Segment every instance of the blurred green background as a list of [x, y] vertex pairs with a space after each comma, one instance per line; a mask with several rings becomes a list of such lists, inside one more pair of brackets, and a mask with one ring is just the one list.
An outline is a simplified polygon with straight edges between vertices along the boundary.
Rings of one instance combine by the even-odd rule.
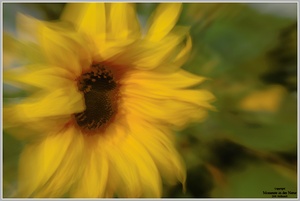
[[[286, 192], [290, 191], [297, 192], [297, 157], [297, 29], [297, 3], [276, 5], [271, 4], [205, 3], [185, 3], [178, 24], [192, 27], [190, 30], [193, 41], [193, 50], [187, 63], [182, 67], [191, 72], [210, 78], [201, 86], [212, 92], [216, 97], [214, 104], [218, 111], [209, 112], [208, 118], [200, 124], [193, 124], [181, 132], [177, 134], [177, 146], [186, 163], [187, 171], [187, 189], [184, 194], [180, 185], [176, 186], [165, 187], [163, 197], [168, 198], [174, 197], [183, 198], [271, 198], [271, 194], [264, 194], [263, 191], [277, 191], [273, 188], [284, 188]], [[14, 33], [15, 16], [17, 11], [29, 14], [40, 19], [54, 20], [58, 18], [65, 4], [55, 3], [49, 4], [25, 3], [12, 4], [4, 3], [3, 8], [3, 23], [4, 31]], [[9, 198], [16, 186], [17, 161], [23, 144], [10, 136], [3, 134], [3, 196]], [[144, 25], [148, 18], [157, 5], [152, 3], [138, 3], [137, 10], [140, 20]], [[22, 91], [12, 91], [5, 87], [3, 93], [4, 98], [22, 95]], [[288, 198], [295, 198], [298, 194], [287, 194]]]

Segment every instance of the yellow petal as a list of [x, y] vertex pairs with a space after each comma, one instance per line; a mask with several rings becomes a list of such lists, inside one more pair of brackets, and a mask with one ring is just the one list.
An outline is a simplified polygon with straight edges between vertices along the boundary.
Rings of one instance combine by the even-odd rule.
[[44, 89], [53, 89], [58, 88], [62, 86], [71, 86], [75, 83], [75, 79], [70, 72], [65, 69], [51, 66], [48, 67], [47, 68], [45, 64], [42, 69], [39, 65], [32, 65], [30, 68], [36, 69], [29, 71], [27, 68], [29, 67], [21, 68], [15, 68], [7, 70], [3, 72], [4, 74], [3, 76], [4, 82], [9, 83], [15, 84], [20, 87], [25, 89], [28, 85]]
[[198, 107], [198, 106], [209, 109], [213, 108], [210, 104], [215, 98], [211, 93], [205, 90], [195, 89], [189, 89], [187, 88], [203, 82], [205, 78], [198, 76], [192, 74], [184, 70], [180, 70], [172, 73], [162, 73], [143, 71], [131, 71], [121, 82], [124, 87], [121, 91], [124, 97], [132, 97], [133, 102], [135, 97], [135, 99], [143, 98], [147, 98], [157, 100], [173, 102], [182, 102], [194, 105], [194, 107]]
[[146, 40], [142, 40], [132, 44], [127, 49], [127, 50], [113, 58], [113, 61], [117, 64], [123, 65], [125, 64], [132, 67], [143, 70], [150, 70], [156, 68], [160, 66], [163, 67], [168, 64], [172, 63], [176, 57], [181, 50], [180, 44], [184, 41], [188, 33], [188, 29], [184, 27], [178, 27], [170, 34], [162, 40], [157, 42], [153, 42]]
[[108, 164], [108, 160], [104, 154], [95, 150], [90, 151], [92, 152], [88, 152], [87, 159], [87, 163], [82, 165], [85, 166], [84, 172], [78, 183], [72, 193], [72, 197], [83, 198], [94, 198], [103, 197], [105, 196], [106, 186], [108, 178], [109, 167]]
[[167, 124], [171, 125], [175, 128], [181, 129], [185, 126], [190, 122], [197, 121], [202, 121], [207, 115], [207, 109], [187, 102], [180, 101], [169, 99], [158, 100], [150, 98], [140, 97], [128, 97], [124, 99], [123, 106], [126, 110], [126, 112], [134, 115], [140, 117], [138, 118], [143, 118], [147, 117], [148, 121], [154, 123], [163, 124]]
[[148, 32], [146, 36], [147, 39], [153, 41], [158, 41], [165, 37], [173, 28], [175, 25], [179, 17], [182, 8], [181, 3], [164, 3], [159, 5], [152, 17], [152, 21], [150, 22], [150, 26]]
[[130, 163], [127, 158], [118, 148], [115, 147], [113, 148], [117, 150], [113, 150], [108, 154], [110, 161], [110, 171], [109, 178], [110, 178], [109, 182], [110, 188], [117, 188], [114, 192], [118, 193], [118, 197], [129, 197], [133, 198], [140, 197], [141, 195], [141, 188], [138, 177], [137, 172], [138, 171], [135, 166], [135, 164]]
[[19, 183], [18, 196], [23, 197], [61, 197], [70, 187], [76, 180], [76, 179], [81, 177], [82, 170], [81, 166], [83, 157], [82, 158], [83, 148], [83, 139], [81, 134], [77, 132], [74, 127], [70, 127], [60, 133], [50, 135], [45, 139], [36, 143], [27, 145], [22, 153], [20, 160]]
[[127, 86], [130, 85], [137, 85], [137, 84], [142, 86], [149, 87], [154, 86], [151, 88], [164, 87], [170, 89], [182, 89], [194, 86], [199, 84], [206, 80], [206, 78], [198, 76], [189, 72], [184, 70], [180, 70], [170, 73], [162, 73], [151, 71], [142, 71], [134, 70], [136, 71], [131, 71], [121, 80], [122, 84]]
[[8, 107], [12, 112], [10, 113], [14, 116], [10, 117], [15, 120], [13, 121], [20, 122], [28, 122], [26, 123], [37, 121], [47, 117], [52, 119], [71, 116], [69, 115], [76, 113], [81, 112], [85, 109], [84, 100], [82, 94], [77, 90], [76, 86], [69, 86], [67, 87], [62, 87], [57, 89], [53, 91], [45, 91], [28, 98], [23, 102], [10, 108]]
[[109, 179], [110, 186], [117, 186], [116, 190], [119, 197], [123, 197], [132, 198], [144, 196], [149, 197], [159, 197], [161, 194], [161, 185], [159, 175], [155, 165], [153, 161], [145, 149], [134, 139], [129, 135], [127, 135], [123, 142], [116, 145], [110, 144], [110, 146], [105, 147], [108, 158], [110, 162], [111, 171], [109, 176], [110, 180]]
[[16, 26], [17, 34], [18, 38], [25, 41], [38, 42], [38, 36], [40, 28], [46, 25], [41, 21], [36, 19], [36, 18], [22, 14], [23, 13], [18, 13], [16, 17]]
[[99, 2], [95, 3], [70, 3], [66, 4], [66, 6], [61, 16], [61, 20], [69, 21], [73, 23], [78, 31], [84, 33], [89, 34], [93, 36], [96, 35], [100, 35], [104, 40], [106, 33], [106, 14], [105, 7], [104, 3], [100, 3]]
[[49, 118], [41, 118], [34, 120], [23, 119], [22, 116], [17, 116], [19, 115], [17, 110], [13, 107], [4, 107], [3, 110], [3, 129], [8, 133], [16, 138], [20, 140], [24, 140], [28, 141], [38, 139], [45, 136], [49, 132], [58, 132], [62, 128], [70, 121], [70, 117], [69, 116], [65, 117]]
[[161, 74], [156, 72], [140, 71], [131, 71], [122, 81], [121, 93], [123, 98], [123, 107], [127, 112], [131, 112], [140, 117], [144, 115], [148, 118], [150, 118], [152, 122], [162, 122], [174, 125], [175, 127], [180, 128], [190, 121], [198, 121], [203, 120], [207, 113], [206, 111], [213, 108], [210, 103], [214, 100], [214, 96], [209, 92], [205, 90], [193, 89], [189, 89], [187, 88], [202, 82], [204, 78], [191, 74], [183, 70], [172, 73], [167, 73]]
[[127, 154], [128, 160], [136, 165], [138, 172], [137, 178], [138, 177], [139, 178], [141, 186], [142, 186], [142, 196], [144, 197], [148, 197], [157, 198], [161, 196], [162, 190], [161, 181], [159, 173], [155, 164], [153, 160], [147, 151], [144, 146], [137, 141], [132, 135], [129, 135], [126, 144], [125, 142], [121, 148], [122, 148], [123, 152]]
[[91, 49], [88, 49], [91, 47], [89, 39], [88, 41], [80, 35], [67, 28], [54, 24], [53, 27], [45, 26], [41, 28], [39, 36], [40, 42], [45, 54], [48, 59], [50, 64], [67, 69], [74, 74], [75, 78], [79, 76], [84, 70], [90, 67], [92, 60]]
[[10, 35], [6, 33], [3, 33], [3, 61], [4, 59], [3, 67], [5, 68], [19, 66], [29, 62], [39, 62], [37, 63], [45, 62], [45, 58], [37, 44], [32, 43], [28, 42], [20, 41]]
[[134, 97], [137, 99], [145, 97], [150, 99], [148, 100], [155, 99], [164, 101], [168, 100], [176, 102], [176, 101], [181, 102], [189, 103], [190, 104], [194, 104], [195, 107], [200, 106], [207, 109], [213, 109], [213, 107], [210, 103], [214, 100], [216, 99], [214, 97], [209, 91], [205, 90], [175, 90], [167, 89], [164, 87], [162, 87], [158, 90], [154, 88], [149, 88], [142, 86], [143, 87], [137, 86], [131, 86], [123, 90], [124, 94]]
[[134, 4], [130, 3], [112, 3], [107, 5], [109, 13], [108, 17], [107, 26], [107, 36], [104, 41], [102, 35], [95, 35], [93, 38], [97, 48], [98, 53], [101, 57], [102, 60], [107, 60], [116, 55], [128, 50], [127, 46], [131, 44], [139, 38], [140, 34], [140, 27], [135, 13], [135, 9]]
[[191, 36], [188, 36], [187, 39], [185, 47], [184, 47], [176, 57], [174, 60], [174, 63], [178, 66], [180, 66], [184, 64], [188, 58], [190, 52], [192, 47], [192, 43]]
[[82, 71], [90, 67], [91, 61], [91, 55], [94, 50], [94, 46], [91, 42], [90, 38], [85, 38], [76, 31], [71, 23], [67, 21], [58, 21], [50, 22], [38, 20], [21, 14], [17, 16], [17, 28], [20, 39], [27, 40], [40, 44], [41, 51], [42, 52], [38, 53], [44, 55], [45, 59], [48, 59], [48, 63], [54, 64], [56, 66], [65, 68], [69, 70], [78, 76]]
[[135, 5], [132, 3], [111, 3], [110, 6], [108, 30], [109, 38], [112, 39], [116, 39], [120, 40], [130, 38], [136, 38], [140, 36], [140, 29], [135, 10]]
[[115, 60], [110, 58], [112, 57], [123, 52], [128, 50], [127, 47], [128, 46], [134, 42], [130, 39], [125, 39], [121, 41], [119, 40], [111, 40], [103, 41], [101, 37], [99, 36], [95, 36], [94, 38], [96, 47], [98, 47], [97, 50], [98, 53], [103, 61], [110, 60]]
[[131, 131], [132, 129], [132, 134], [147, 150], [153, 159], [156, 164], [161, 176], [165, 179], [164, 181], [173, 185], [179, 181], [184, 185], [186, 178], [186, 173], [184, 164], [174, 146], [169, 130], [162, 128], [158, 129], [152, 126], [152, 125], [141, 119], [128, 114], [128, 119], [136, 124], [129, 124]]
[[120, 125], [116, 126], [112, 126], [113, 128], [109, 127], [107, 132], [105, 136], [101, 136], [99, 140], [97, 146], [102, 149], [102, 153], [106, 154], [109, 164], [109, 171], [107, 187], [107, 191], [111, 194], [117, 194], [121, 191], [125, 192], [121, 193], [124, 198], [126, 193], [132, 197], [139, 197], [141, 193], [141, 188], [137, 174], [137, 170], [134, 163], [129, 162], [126, 154], [122, 152], [120, 148], [120, 144], [125, 142], [127, 136], [127, 132], [125, 128]]

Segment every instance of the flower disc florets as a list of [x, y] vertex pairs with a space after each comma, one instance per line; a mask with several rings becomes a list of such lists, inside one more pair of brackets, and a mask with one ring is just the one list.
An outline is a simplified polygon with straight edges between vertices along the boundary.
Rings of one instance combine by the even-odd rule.
[[91, 70], [82, 74], [78, 79], [78, 88], [84, 95], [85, 104], [86, 108], [84, 112], [74, 114], [76, 121], [79, 127], [84, 131], [91, 131], [100, 129], [109, 123], [110, 120], [114, 117], [117, 112], [118, 86], [113, 74], [108, 68], [100, 63], [96, 63], [91, 66]]

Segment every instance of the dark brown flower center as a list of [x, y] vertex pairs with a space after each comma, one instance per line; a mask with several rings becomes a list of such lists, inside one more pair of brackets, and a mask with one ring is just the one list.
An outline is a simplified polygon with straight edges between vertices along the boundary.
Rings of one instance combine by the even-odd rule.
[[99, 63], [92, 65], [90, 71], [83, 74], [79, 77], [78, 82], [78, 86], [79, 90], [83, 92], [84, 95], [86, 110], [80, 113], [74, 114], [77, 123], [80, 128], [84, 131], [94, 131], [100, 129], [106, 125], [113, 118], [117, 111], [118, 88], [117, 83], [112, 72], [109, 69], [109, 68]]

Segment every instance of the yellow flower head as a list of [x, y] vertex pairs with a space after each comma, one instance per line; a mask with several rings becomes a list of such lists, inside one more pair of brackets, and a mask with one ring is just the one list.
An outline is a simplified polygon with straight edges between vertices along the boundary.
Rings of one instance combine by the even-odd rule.
[[60, 19], [54, 22], [41, 21], [20, 14], [18, 27], [20, 40], [29, 41], [34, 45], [35, 53], [30, 56], [22, 67], [6, 69], [4, 73], [4, 80], [8, 83], [14, 84], [29, 91], [30, 96], [6, 107], [4, 113], [4, 127], [18, 138], [27, 142], [20, 158], [18, 189], [15, 197], [116, 197], [161, 197], [163, 184], [174, 184], [179, 181], [184, 184], [185, 180], [185, 168], [173, 143], [172, 131], [183, 128], [189, 122], [202, 120], [206, 115], [207, 109], [212, 108], [209, 102], [214, 98], [208, 91], [190, 88], [206, 80], [179, 68], [184, 63], [191, 48], [191, 39], [188, 32], [188, 28], [175, 26], [181, 10], [181, 4], [177, 3], [160, 4], [152, 16], [144, 34], [136, 17], [134, 4], [116, 3], [74, 3], [66, 6]]

